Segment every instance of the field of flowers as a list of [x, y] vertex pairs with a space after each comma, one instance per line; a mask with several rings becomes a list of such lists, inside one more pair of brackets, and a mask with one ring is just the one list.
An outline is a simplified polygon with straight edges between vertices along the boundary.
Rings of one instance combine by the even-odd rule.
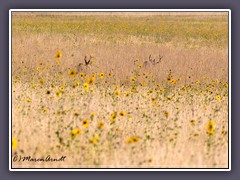
[[[12, 145], [13, 167], [20, 168], [54, 167], [71, 168], [228, 168], [228, 162], [228, 16], [137, 16], [92, 16], [48, 16], [40, 16], [16, 15], [12, 16]], [[60, 158], [65, 156], [64, 161]]]

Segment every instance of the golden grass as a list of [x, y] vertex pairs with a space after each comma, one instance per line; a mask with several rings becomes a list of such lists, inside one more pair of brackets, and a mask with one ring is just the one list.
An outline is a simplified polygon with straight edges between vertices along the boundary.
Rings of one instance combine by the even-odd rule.
[[22, 16], [20, 15], [27, 16], [25, 15], [32, 16], [74, 16], [86, 16], [91, 15], [89, 16], [102, 15], [111, 15], [116, 16], [114, 15], [129, 16], [160, 16], [158, 15], [164, 16], [162, 15], [169, 16], [198, 16], [198, 18], [201, 16], [227, 16], [228, 14], [228, 12], [141, 12], [117, 12], [98, 12], [94, 11], [96, 12], [12, 12], [12, 15]]
[[[223, 15], [215, 16], [152, 16], [146, 15], [140, 18], [135, 16], [59, 16], [18, 16], [13, 16], [12, 38], [12, 129], [14, 140], [14, 154], [36, 158], [43, 158], [49, 155], [55, 158], [66, 156], [66, 160], [62, 162], [38, 162], [22, 161], [13, 163], [13, 167], [92, 167], [121, 167], [185, 168], [228, 167], [228, 161], [228, 28], [227, 17]], [[89, 67], [78, 70], [79, 63], [84, 63], [84, 58], [86, 54], [94, 56]], [[163, 57], [160, 63], [153, 65], [149, 60], [149, 55], [154, 59], [158, 60], [159, 55]], [[148, 67], [143, 67], [144, 61], [148, 61]]]

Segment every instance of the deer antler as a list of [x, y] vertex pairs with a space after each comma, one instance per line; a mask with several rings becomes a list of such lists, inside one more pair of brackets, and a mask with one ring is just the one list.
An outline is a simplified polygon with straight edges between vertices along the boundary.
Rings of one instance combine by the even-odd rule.
[[153, 62], [153, 60], [151, 58], [151, 53], [149, 56], [149, 60], [152, 64]]
[[159, 59], [157, 63], [156, 61], [156, 64], [161, 62], [161, 61], [163, 57], [162, 55], [161, 57], [159, 53]]
[[161, 60], [163, 57], [162, 55], [161, 57], [159, 53], [159, 58], [157, 62], [156, 63], [156, 59], [152, 59], [151, 57], [151, 53], [149, 56], [149, 62], [150, 62], [154, 65], [155, 65], [161, 62]]
[[87, 61], [87, 56], [85, 56], [84, 61], [85, 61], [85, 65], [89, 65], [90, 62], [93, 57], [90, 55], [90, 59], [88, 60]]
[[84, 59], [86, 66], [87, 64], [87, 56], [85, 55]]

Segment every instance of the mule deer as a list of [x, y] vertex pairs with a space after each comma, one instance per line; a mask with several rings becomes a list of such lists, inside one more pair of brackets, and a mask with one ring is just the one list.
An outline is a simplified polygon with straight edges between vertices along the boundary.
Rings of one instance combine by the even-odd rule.
[[154, 65], [154, 66], [159, 63], [160, 63], [163, 57], [162, 55], [161, 57], [159, 53], [159, 58], [157, 62], [156, 59], [152, 59], [151, 57], [151, 53], [149, 56], [149, 60], [148, 61], [144, 61], [143, 66], [145, 68], [149, 67], [150, 65]]
[[84, 60], [84, 65], [83, 63], [79, 63], [77, 69], [78, 72], [82, 71], [89, 68], [91, 66], [91, 62], [93, 58], [94, 57], [90, 55], [90, 57], [87, 61], [87, 55], [85, 55]]

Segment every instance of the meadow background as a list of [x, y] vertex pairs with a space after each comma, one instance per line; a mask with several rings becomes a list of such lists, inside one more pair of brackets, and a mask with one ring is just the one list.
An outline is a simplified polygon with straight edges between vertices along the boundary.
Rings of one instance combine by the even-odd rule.
[[[12, 15], [12, 154], [24, 157], [43, 158], [49, 155], [56, 158], [66, 155], [66, 160], [62, 162], [35, 162], [31, 161], [13, 162], [13, 167], [20, 167], [113, 168], [228, 168], [228, 17], [226, 13], [116, 13], [81, 13], [77, 14], [65, 13], [33, 13], [19, 12]], [[79, 63], [84, 63], [84, 56], [92, 57], [89, 67], [79, 68]], [[150, 54], [152, 59], [162, 58], [160, 63], [153, 65], [149, 60]], [[148, 65], [144, 66], [146, 60]]]

